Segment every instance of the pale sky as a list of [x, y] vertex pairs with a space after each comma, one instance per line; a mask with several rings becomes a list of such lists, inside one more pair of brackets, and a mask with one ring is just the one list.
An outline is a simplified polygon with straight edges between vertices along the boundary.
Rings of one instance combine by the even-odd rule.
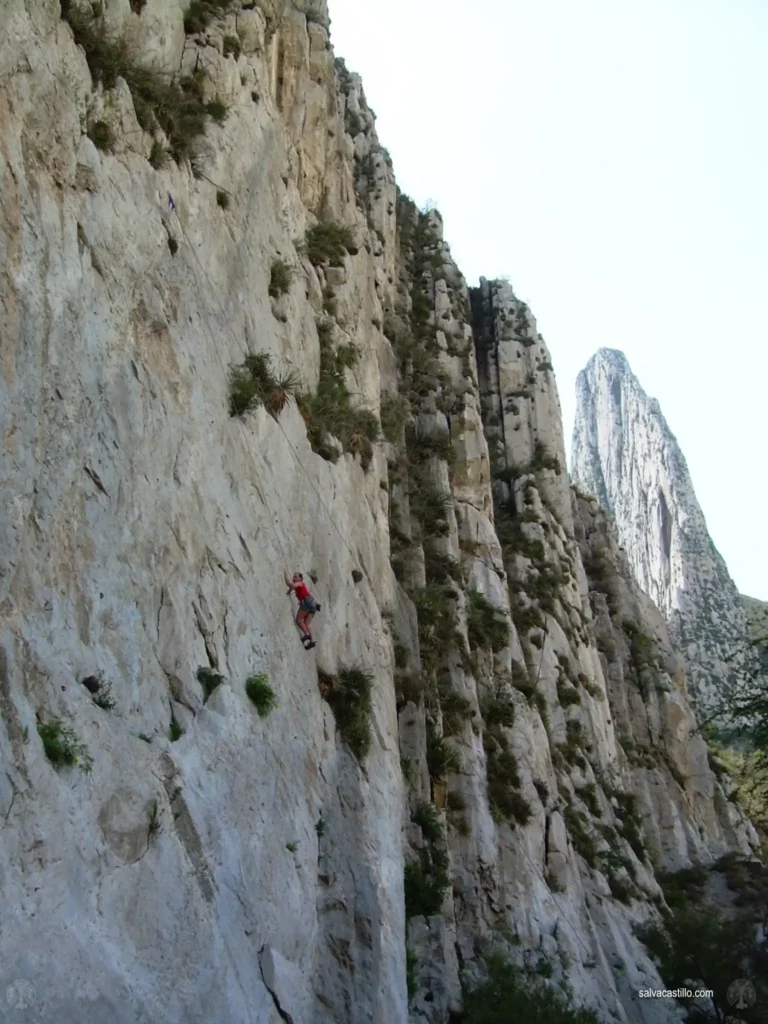
[[361, 74], [381, 142], [392, 154], [398, 184], [420, 205], [433, 199], [444, 217], [445, 237], [470, 286], [483, 277], [508, 276], [519, 298], [529, 303], [551, 351], [563, 408], [566, 443], [570, 447], [576, 375], [599, 346], [622, 349], [648, 395], [656, 397], [683, 450], [712, 536], [741, 592], [768, 600], [766, 445], [768, 405], [768, 0], [448, 0], [329, 0], [335, 53]]

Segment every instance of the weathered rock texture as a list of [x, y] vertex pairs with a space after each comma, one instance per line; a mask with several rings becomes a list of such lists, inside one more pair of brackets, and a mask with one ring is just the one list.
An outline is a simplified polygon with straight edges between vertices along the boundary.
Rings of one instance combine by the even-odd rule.
[[702, 707], [718, 706], [743, 680], [752, 667], [747, 645], [748, 629], [746, 616], [736, 587], [707, 530], [706, 521], [697, 501], [685, 459], [661, 412], [658, 402], [646, 396], [622, 352], [601, 348], [577, 378], [577, 408], [572, 447], [572, 476], [578, 486], [596, 497], [612, 513], [619, 541], [625, 550], [635, 578], [666, 618], [673, 641], [686, 661], [691, 694]]
[[[156, 147], [169, 144], [122, 78], [98, 85], [55, 0], [10, 0], [0, 41], [0, 276], [2, 371], [0, 382], [0, 899], [0, 995], [4, 1021], [352, 1024], [444, 1023], [461, 1005], [460, 965], [477, 978], [488, 944], [550, 968], [607, 1021], [673, 1020], [663, 1002], [636, 1001], [636, 988], [660, 982], [632, 931], [659, 891], [653, 872], [748, 850], [756, 837], [710, 771], [661, 617], [635, 587], [598, 503], [577, 498], [566, 479], [557, 394], [548, 355], [529, 312], [504, 284], [485, 282], [471, 297], [443, 239], [439, 215], [421, 214], [398, 192], [358, 78], [332, 59], [324, 3], [257, 2], [185, 35], [180, 3], [109, 0], [102, 12], [107, 33], [127, 37], [135, 54], [171, 75], [189, 73], [188, 94], [228, 105], [227, 118], [163, 166]], [[230, 373], [247, 354], [265, 353], [301, 375], [307, 391], [337, 398], [230, 416]], [[285, 566], [311, 573], [320, 605], [315, 653], [301, 650], [281, 574]], [[351, 230], [331, 259], [295, 243], [319, 219]], [[51, 764], [38, 729], [71, 729], [80, 765]], [[243, 691], [246, 678], [266, 673], [279, 707], [263, 718]], [[341, 687], [355, 666], [372, 676], [371, 708]], [[197, 676], [200, 665], [225, 677], [207, 699]], [[101, 120], [116, 136], [110, 153], [90, 140]], [[288, 290], [269, 285], [280, 260], [294, 271]], [[370, 442], [379, 414], [388, 440]]]
[[768, 672], [768, 602], [762, 601], [742, 595], [741, 598], [748, 620], [751, 639], [757, 650], [757, 655], [761, 666], [764, 672]]

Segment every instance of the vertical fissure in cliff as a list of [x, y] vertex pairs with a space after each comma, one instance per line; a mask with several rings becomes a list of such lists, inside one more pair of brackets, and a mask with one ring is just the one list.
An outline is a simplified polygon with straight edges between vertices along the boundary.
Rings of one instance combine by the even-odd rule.
[[672, 527], [672, 520], [668, 505], [664, 494], [661, 488], [658, 488], [660, 524], [660, 532], [662, 543], [663, 556], [669, 564], [671, 557]]
[[[478, 288], [469, 288], [472, 317], [472, 327], [479, 382], [481, 386], [481, 400], [483, 389], [486, 393], [486, 402], [481, 402], [481, 411], [485, 412], [484, 419], [487, 433], [487, 415], [493, 405], [494, 391], [494, 383], [498, 384], [499, 344], [496, 328], [493, 304], [492, 283], [482, 281]], [[507, 450], [503, 409], [499, 408], [499, 429], [504, 452]], [[499, 406], [503, 403], [502, 395], [498, 393]], [[495, 367], [495, 381], [491, 366]]]

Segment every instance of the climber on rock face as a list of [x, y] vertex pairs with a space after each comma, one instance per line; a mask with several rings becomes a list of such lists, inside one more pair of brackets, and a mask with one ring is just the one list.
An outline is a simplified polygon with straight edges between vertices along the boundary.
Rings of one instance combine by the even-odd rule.
[[320, 610], [320, 606], [310, 593], [301, 573], [295, 572], [292, 581], [284, 570], [284, 578], [289, 594], [294, 591], [299, 602], [299, 607], [296, 617], [296, 623], [302, 635], [302, 641], [306, 651], [316, 646], [311, 634], [311, 621], [314, 614]]

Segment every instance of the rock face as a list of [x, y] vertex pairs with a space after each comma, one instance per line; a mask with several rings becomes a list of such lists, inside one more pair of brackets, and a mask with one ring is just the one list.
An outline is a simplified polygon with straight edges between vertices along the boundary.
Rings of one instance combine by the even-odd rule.
[[[438, 213], [422, 214], [398, 192], [359, 79], [332, 57], [325, 3], [263, 0], [200, 22], [171, 0], [109, 0], [97, 18], [51, 0], [9, 0], [0, 44], [0, 288], [3, 374], [0, 378], [0, 900], [0, 997], [4, 1021], [355, 1024], [445, 1023], [462, 1005], [461, 976], [479, 978], [489, 945], [548, 971], [605, 1020], [659, 1022], [677, 1019], [662, 1002], [635, 1001], [638, 987], [662, 987], [632, 927], [654, 913], [655, 872], [749, 850], [757, 837], [710, 770], [662, 619], [635, 585], [598, 502], [577, 497], [566, 478], [559, 405], [549, 356], [530, 313], [505, 284], [485, 281], [471, 295], [444, 242]], [[302, 569], [321, 605], [313, 653], [301, 649], [282, 571]], [[258, 400], [237, 416], [236, 381]]]
[[749, 625], [751, 639], [758, 649], [758, 656], [764, 669], [768, 668], [768, 603], [742, 595], [741, 600], [744, 607]]
[[744, 605], [750, 625], [757, 634], [763, 635], [768, 628], [768, 602], [763, 601], [742, 595], [742, 602]]
[[595, 496], [613, 515], [619, 542], [626, 551], [634, 577], [666, 617], [672, 639], [687, 663], [691, 695], [701, 706], [709, 708], [721, 702], [728, 692], [739, 686], [750, 666], [747, 648], [747, 620], [738, 591], [708, 533], [704, 516], [696, 498], [685, 459], [661, 412], [657, 400], [647, 398], [622, 352], [601, 348], [577, 378], [577, 409], [572, 448], [572, 475], [577, 485]]

